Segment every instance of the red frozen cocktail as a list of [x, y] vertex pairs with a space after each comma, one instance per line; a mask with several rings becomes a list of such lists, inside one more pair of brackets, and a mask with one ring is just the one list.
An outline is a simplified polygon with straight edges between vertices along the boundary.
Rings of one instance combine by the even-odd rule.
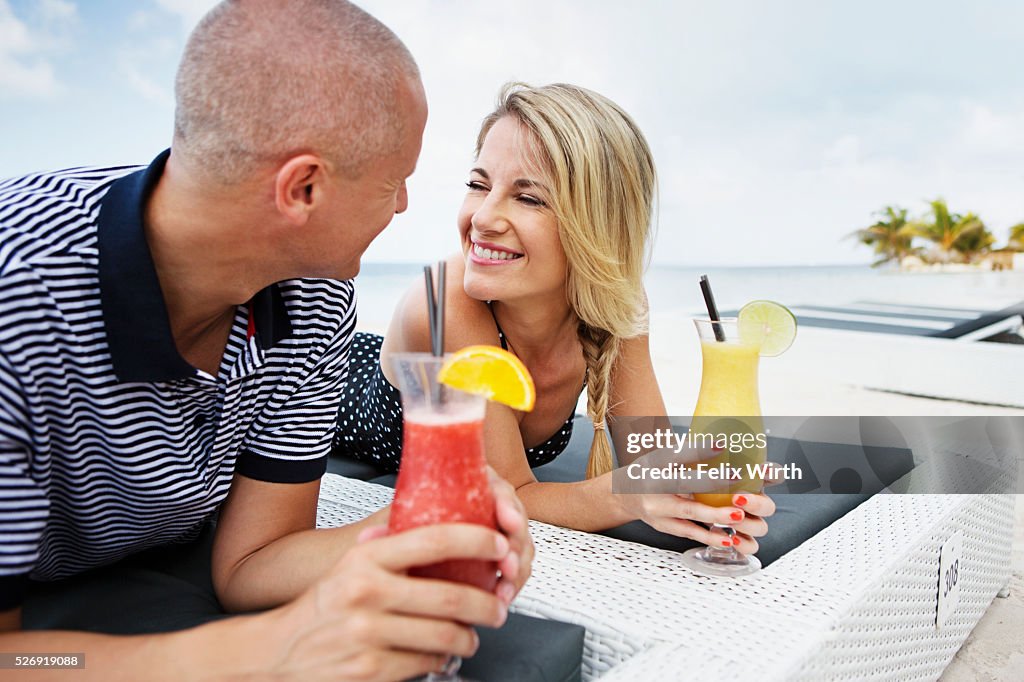
[[[447, 522], [474, 523], [493, 529], [497, 527], [495, 505], [487, 474], [483, 437], [485, 398], [442, 385], [436, 379], [445, 359], [425, 354], [395, 354], [393, 358], [401, 390], [404, 415], [402, 456], [389, 523], [389, 532], [395, 533], [421, 526]], [[413, 575], [463, 582], [491, 592], [497, 583], [497, 567], [495, 563], [475, 560], [455, 560], [413, 569]]]
[[[483, 417], [468, 419], [453, 415], [424, 412], [419, 414], [407, 414], [404, 423], [403, 450], [395, 497], [390, 515], [389, 532], [398, 532], [420, 526], [448, 522], [474, 523], [496, 529], [495, 502], [489, 486], [483, 448]], [[474, 585], [489, 592], [494, 589], [497, 577], [496, 563], [471, 560], [455, 560], [418, 568], [411, 572], [415, 575], [456, 581]]]

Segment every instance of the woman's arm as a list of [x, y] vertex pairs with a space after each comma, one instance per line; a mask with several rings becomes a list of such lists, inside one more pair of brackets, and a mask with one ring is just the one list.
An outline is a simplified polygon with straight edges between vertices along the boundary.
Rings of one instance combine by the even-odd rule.
[[[635, 510], [618, 503], [618, 496], [612, 493], [612, 473], [573, 483], [537, 482], [527, 463], [517, 423], [514, 434], [510, 431], [511, 420], [505, 419], [505, 425], [489, 414], [487, 453], [493, 467], [514, 484], [532, 519], [589, 532], [608, 529], [640, 518]], [[622, 342], [619, 358], [612, 371], [610, 404], [614, 415], [626, 407], [624, 414], [665, 415], [665, 409], [653, 370], [646, 336]], [[616, 430], [612, 428], [612, 436], [618, 449]]]
[[[488, 404], [485, 425], [485, 451], [488, 462], [499, 475], [514, 486], [531, 519], [588, 532], [603, 530], [639, 519], [662, 531], [710, 543], [725, 537], [722, 533], [715, 534], [689, 520], [711, 523], [735, 523], [729, 515], [737, 510], [731, 507], [713, 508], [675, 495], [617, 495], [612, 493], [612, 473], [573, 483], [538, 482], [528, 463], [520, 430], [521, 415], [504, 405]], [[643, 415], [664, 418], [665, 408], [651, 362], [647, 336], [624, 341], [611, 378], [613, 415]], [[462, 287], [463, 265], [461, 255], [448, 260], [447, 278], [445, 351], [451, 351], [473, 344], [494, 344], [497, 339], [494, 321], [485, 304], [466, 295]], [[388, 360], [392, 352], [425, 352], [431, 350], [423, 281], [418, 279], [396, 309], [381, 350], [381, 363], [384, 374], [394, 386], [398, 382]], [[758, 529], [743, 527], [740, 531], [761, 534]], [[613, 426], [613, 438], [618, 437]]]
[[[526, 474], [513, 470], [518, 480], [512, 480], [532, 519], [590, 532], [608, 529], [644, 517], [643, 511], [630, 504], [623, 504], [622, 496], [612, 493], [612, 473], [574, 483], [538, 483], [531, 473]], [[619, 356], [612, 372], [610, 384], [611, 392], [609, 403], [611, 415], [640, 415], [664, 418], [666, 413], [651, 361], [647, 336], [625, 340], [621, 343]], [[492, 464], [500, 473], [512, 467], [500, 461], [511, 457], [503, 452], [510, 449], [508, 432], [498, 432], [488, 444], [488, 457], [496, 457]], [[613, 418], [610, 422], [610, 432], [617, 451], [624, 452], [627, 429], [616, 428]], [[521, 454], [523, 445], [521, 439], [514, 439]], [[518, 460], [529, 470], [524, 456], [520, 454]]]
[[[577, 483], [565, 484], [537, 483], [528, 463], [520, 430], [521, 414], [501, 404], [488, 403], [485, 421], [485, 451], [488, 462], [500, 476], [516, 488], [530, 518], [583, 530], [596, 530], [615, 526], [630, 520], [619, 513], [609, 517], [607, 501], [611, 491], [610, 477]], [[462, 283], [464, 265], [460, 255], [449, 259], [447, 269], [445, 351], [452, 351], [473, 344], [495, 344], [498, 339], [494, 320], [485, 304], [469, 297], [464, 291]], [[425, 352], [430, 350], [429, 324], [426, 311], [424, 282], [418, 277], [396, 309], [381, 350], [381, 364], [384, 375], [393, 386], [398, 384], [389, 360], [392, 352]], [[572, 499], [572, 504], [565, 504], [566, 499]]]
[[[773, 514], [774, 504], [764, 495], [745, 495], [745, 504], [718, 508], [698, 503], [685, 495], [659, 494], [615, 494], [612, 489], [612, 473], [577, 483], [537, 483], [525, 463], [521, 439], [515, 439], [498, 424], [488, 444], [488, 457], [493, 457], [492, 465], [502, 473], [502, 462], [511, 460], [510, 450], [518, 452], [518, 460], [527, 472], [505, 465], [517, 479], [512, 481], [532, 518], [554, 524], [590, 532], [602, 530], [638, 519], [663, 532], [693, 539], [706, 544], [723, 544], [728, 541], [722, 531], [709, 529], [700, 524], [728, 524], [737, 529], [738, 550], [748, 553], [756, 552], [758, 546], [754, 537], [764, 535], [768, 527], [762, 517]], [[648, 337], [642, 336], [623, 341], [611, 378], [610, 413], [614, 418], [608, 423], [612, 438], [618, 452], [625, 452], [625, 440], [630, 430], [650, 430], [670, 426], [650, 355]]]
[[[623, 340], [620, 346], [619, 357], [612, 371], [609, 403], [610, 409], [609, 430], [616, 453], [625, 453], [626, 437], [630, 431], [639, 428], [670, 428], [666, 410], [651, 358], [648, 335]], [[623, 421], [617, 419], [629, 417]]]

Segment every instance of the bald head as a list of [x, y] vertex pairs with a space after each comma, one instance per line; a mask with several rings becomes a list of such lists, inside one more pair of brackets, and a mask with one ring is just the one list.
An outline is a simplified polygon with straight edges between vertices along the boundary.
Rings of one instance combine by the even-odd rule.
[[191, 34], [177, 74], [174, 151], [189, 170], [209, 181], [231, 184], [245, 179], [260, 165], [281, 161], [295, 153], [317, 153], [346, 175], [357, 177], [369, 162], [395, 151], [407, 122], [402, 103], [421, 92], [418, 69], [408, 50], [388, 28], [361, 9], [343, 0], [226, 0], [209, 12]]

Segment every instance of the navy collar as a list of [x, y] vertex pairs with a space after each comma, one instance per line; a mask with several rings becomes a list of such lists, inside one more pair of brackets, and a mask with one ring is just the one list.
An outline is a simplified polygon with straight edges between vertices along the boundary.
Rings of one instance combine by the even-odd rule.
[[[164, 150], [148, 167], [116, 180], [102, 199], [98, 222], [98, 272], [101, 306], [106, 334], [115, 373], [120, 381], [169, 381], [193, 376], [197, 370], [178, 354], [171, 331], [168, 313], [144, 230], [144, 216], [146, 204], [164, 169], [171, 150]], [[255, 316], [257, 344], [265, 350], [291, 334], [291, 324], [279, 287], [273, 285], [258, 292], [251, 301], [250, 310]]]

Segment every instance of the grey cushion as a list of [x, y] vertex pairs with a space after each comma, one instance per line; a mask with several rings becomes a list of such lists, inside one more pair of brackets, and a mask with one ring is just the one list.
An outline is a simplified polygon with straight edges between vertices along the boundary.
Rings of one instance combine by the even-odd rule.
[[[784, 464], [794, 462], [809, 472], [808, 461], [814, 462], [814, 470], [834, 472], [829, 481], [804, 482], [791, 485], [797, 490], [793, 492], [782, 486], [770, 488], [768, 493], [776, 503], [777, 511], [768, 521], [769, 533], [758, 540], [760, 547], [757, 556], [765, 567], [819, 532], [913, 468], [913, 458], [909, 450], [898, 449], [862, 448], [858, 446], [826, 443], [810, 443], [768, 438], [768, 460]], [[589, 420], [578, 416], [567, 451], [550, 463], [533, 470], [537, 478], [543, 481], [566, 482], [581, 480], [585, 473], [593, 429]], [[682, 551], [702, 545], [692, 540], [659, 532], [640, 520], [602, 532], [607, 536], [670, 550]], [[864, 450], [869, 450], [874, 477], [864, 474], [856, 492], [819, 494], [803, 492], [830, 483], [836, 488], [843, 489], [842, 472], [847, 471], [849, 463], [864, 458]]]
[[[783, 464], [796, 463], [808, 473], [813, 470], [807, 463], [814, 462], [813, 471], [827, 473], [819, 477], [772, 488], [768, 491], [778, 507], [775, 515], [768, 520], [769, 533], [758, 540], [760, 547], [757, 555], [765, 567], [819, 532], [913, 468], [913, 457], [909, 450], [894, 448], [876, 448], [831, 443], [799, 442], [784, 439], [768, 438], [769, 460]], [[550, 463], [533, 469], [538, 480], [552, 482], [571, 482], [583, 479], [593, 432], [592, 424], [586, 417], [577, 416], [570, 442], [565, 452]], [[659, 532], [642, 522], [638, 521], [604, 531], [607, 536], [680, 552], [700, 544], [691, 540]], [[332, 457], [330, 467], [345, 468], [358, 474], [358, 478], [393, 487], [397, 477], [393, 474], [378, 476], [371, 466], [356, 462], [344, 462]], [[857, 461], [870, 463], [854, 472], [850, 464]], [[819, 494], [807, 492], [821, 489], [836, 491]]]
[[379, 472], [373, 465], [346, 457], [334, 456], [328, 456], [327, 472], [350, 478], [366, 481], [379, 476]]

